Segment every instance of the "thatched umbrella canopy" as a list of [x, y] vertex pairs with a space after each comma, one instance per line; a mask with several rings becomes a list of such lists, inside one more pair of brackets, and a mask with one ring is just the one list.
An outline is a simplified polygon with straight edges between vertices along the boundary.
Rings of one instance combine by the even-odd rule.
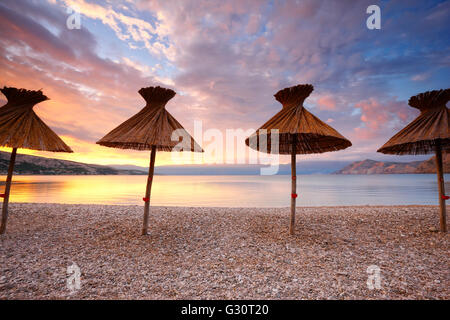
[[[193, 139], [182, 126], [165, 108], [168, 101], [176, 95], [175, 91], [157, 86], [139, 89], [139, 93], [146, 100], [146, 106], [139, 112], [113, 130], [96, 143], [104, 146], [124, 149], [147, 150], [151, 150], [150, 165], [145, 196], [143, 199], [145, 203], [144, 208], [144, 218], [142, 232], [143, 236], [147, 234], [148, 226], [148, 219], [150, 207], [150, 199], [153, 176], [156, 151], [182, 151], [203, 152], [202, 148]], [[181, 140], [172, 140], [172, 135], [176, 129], [181, 137]]]
[[[252, 135], [246, 139], [246, 144], [250, 147], [259, 151], [270, 153], [291, 154], [291, 162], [292, 188], [291, 201], [290, 234], [294, 234], [296, 194], [296, 154], [303, 154], [322, 153], [330, 151], [335, 151], [347, 148], [351, 146], [351, 142], [330, 126], [323, 122], [308, 111], [303, 105], [304, 100], [310, 95], [314, 88], [309, 84], [303, 84], [281, 90], [274, 95], [276, 100], [280, 102], [283, 106], [282, 110], [264, 124]], [[278, 136], [279, 145], [277, 150], [272, 150], [270, 141], [272, 133]]]
[[5, 233], [8, 213], [8, 207], [11, 183], [17, 148], [23, 148], [43, 151], [60, 152], [73, 152], [36, 114], [33, 110], [35, 104], [49, 99], [40, 91], [35, 91], [10, 87], [4, 87], [1, 91], [7, 99], [7, 103], [0, 108], [0, 146], [12, 147], [12, 150], [5, 189], [5, 193], [1, 195], [4, 198], [2, 210], [2, 219], [0, 229], [0, 234]]
[[427, 154], [435, 152], [439, 192], [440, 214], [440, 228], [444, 233], [447, 229], [446, 224], [446, 213], [445, 202], [448, 198], [445, 194], [444, 182], [442, 164], [442, 151], [447, 152], [450, 148], [449, 116], [450, 117], [449, 109], [445, 106], [450, 99], [450, 89], [443, 89], [425, 92], [409, 98], [409, 105], [420, 110], [420, 115], [403, 129], [395, 135], [377, 151], [382, 153], [402, 155], [409, 154]]

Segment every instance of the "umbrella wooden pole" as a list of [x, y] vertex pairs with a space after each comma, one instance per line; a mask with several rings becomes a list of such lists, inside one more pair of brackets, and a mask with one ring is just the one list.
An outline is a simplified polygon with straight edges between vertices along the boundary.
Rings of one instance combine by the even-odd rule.
[[295, 220], [296, 198], [296, 147], [295, 142], [292, 147], [291, 160], [291, 204], [290, 225], [289, 232], [292, 236], [295, 232]]
[[150, 164], [147, 183], [144, 201], [145, 201], [144, 208], [144, 217], [143, 222], [142, 235], [147, 235], [148, 227], [148, 223], [150, 208], [150, 203], [151, 191], [152, 183], [154, 172], [154, 167], [156, 152], [156, 146], [152, 146], [150, 160]]
[[5, 188], [3, 204], [2, 211], [2, 216], [0, 230], [0, 234], [4, 234], [6, 230], [6, 226], [8, 215], [8, 207], [10, 191], [11, 184], [14, 167], [16, 156], [17, 148], [13, 148], [12, 151], [10, 159], [7, 178]]
[[445, 190], [443, 172], [442, 154], [442, 150], [440, 140], [436, 140], [436, 163], [438, 183], [439, 196], [440, 212], [440, 231], [445, 232], [447, 231], [446, 220], [446, 210], [445, 197], [444, 199], [445, 194]]

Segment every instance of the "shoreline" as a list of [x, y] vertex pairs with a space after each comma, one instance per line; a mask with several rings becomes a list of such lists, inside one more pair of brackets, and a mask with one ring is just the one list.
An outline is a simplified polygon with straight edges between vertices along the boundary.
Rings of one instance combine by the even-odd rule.
[[[98, 205], [11, 203], [6, 234], [0, 237], [0, 299], [450, 299], [449, 235], [432, 231], [438, 224], [437, 205], [388, 206], [297, 207], [296, 235], [288, 236], [289, 208], [162, 207], [151, 207], [149, 236], [140, 236], [143, 210], [140, 205]], [[73, 293], [66, 288], [67, 268], [75, 262], [81, 269], [81, 289]], [[381, 276], [381, 289], [369, 290], [366, 283], [368, 278], [367, 268], [372, 265], [379, 265]]]
[[[368, 174], [360, 173], [351, 174], [335, 173], [300, 173], [296, 175], [300, 176], [375, 176], [398, 175], [431, 175], [436, 176], [436, 173], [425, 173], [419, 172], [417, 173], [372, 173]], [[149, 172], [145, 172], [138, 174], [42, 174], [24, 173], [20, 173], [14, 172], [14, 176], [79, 176], [143, 176], [141, 175], [147, 176]], [[237, 176], [263, 176], [259, 173], [255, 174], [201, 174], [197, 173], [193, 174], [168, 174], [154, 173], [154, 176], [228, 176], [232, 177]], [[290, 173], [279, 173], [281, 174], [268, 175], [271, 176], [290, 176]], [[0, 177], [6, 177], [8, 172], [0, 173]], [[444, 175], [450, 175], [450, 172], [445, 172]]]
[[[396, 205], [384, 205], [368, 204], [366, 205], [341, 205], [333, 206], [335, 205], [323, 206], [296, 206], [297, 210], [306, 209], [323, 209], [356, 208], [397, 208], [410, 207], [414, 208], [417, 207], [434, 208], [438, 209], [440, 205], [420, 204], [408, 204], [404, 205], [400, 204]], [[228, 209], [235, 210], [240, 209], [245, 210], [249, 209], [254, 210], [281, 210], [283, 209], [290, 210], [290, 206], [274, 207], [241, 207], [219, 206], [187, 206], [167, 205], [163, 206], [159, 205], [151, 205], [151, 209], [153, 208], [158, 209], [167, 208], [190, 209]], [[40, 205], [73, 206], [85, 206], [92, 207], [90, 206], [113, 207], [136, 207], [143, 208], [145, 205], [131, 204], [108, 204], [94, 203], [90, 204], [82, 203], [69, 203], [47, 202], [16, 202], [9, 202], [9, 206], [16, 204], [21, 205], [35, 205], [40, 206]], [[0, 207], [1, 209], [1, 202]]]

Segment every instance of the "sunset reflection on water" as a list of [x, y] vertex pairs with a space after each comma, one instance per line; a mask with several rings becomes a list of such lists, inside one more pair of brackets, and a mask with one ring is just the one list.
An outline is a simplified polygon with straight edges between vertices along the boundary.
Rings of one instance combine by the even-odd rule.
[[[290, 177], [281, 175], [277, 176], [169, 176], [159, 175], [154, 177], [151, 200], [152, 205], [163, 206], [207, 206], [230, 207], [288, 207], [290, 199]], [[345, 205], [437, 204], [437, 192], [436, 175], [419, 175], [298, 175], [298, 206], [324, 206]], [[134, 205], [142, 205], [147, 176], [136, 176], [115, 175], [111, 176], [30, 176], [14, 175], [10, 202], [62, 203]], [[4, 187], [5, 176], [0, 176], [0, 186]]]

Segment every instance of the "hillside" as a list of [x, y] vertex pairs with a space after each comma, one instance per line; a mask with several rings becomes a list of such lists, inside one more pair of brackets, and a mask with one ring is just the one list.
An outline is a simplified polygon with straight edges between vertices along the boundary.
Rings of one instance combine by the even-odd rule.
[[[146, 175], [149, 169], [130, 165], [104, 165], [88, 164], [65, 160], [54, 159], [35, 156], [18, 154], [14, 170], [14, 174], [32, 175]], [[426, 161], [402, 162], [385, 162], [370, 160], [359, 161], [351, 163], [343, 161], [302, 161], [298, 162], [298, 174], [325, 174], [329, 173], [340, 174], [392, 174], [415, 173], [431, 173], [435, 172], [434, 156]], [[256, 175], [260, 174], [260, 169], [263, 165], [184, 165], [182, 166], [160, 166], [155, 168], [155, 174], [170, 175]], [[9, 163], [10, 153], [0, 151], [0, 175], [6, 175]], [[290, 174], [290, 165], [284, 164], [280, 164], [278, 174]], [[450, 174], [450, 158], [447, 154], [444, 158], [444, 171]]]
[[[17, 154], [14, 170], [14, 174], [35, 175], [112, 175], [127, 174], [131, 175], [140, 174], [145, 174], [147, 173], [137, 170], [123, 170], [117, 169], [107, 166], [88, 164], [71, 161], [47, 158], [29, 155]], [[10, 153], [4, 152], [0, 152], [0, 174], [6, 175], [8, 170], [10, 155]]]
[[[340, 170], [336, 171], [335, 174], [405, 174], [428, 173], [436, 173], [435, 160], [435, 156], [429, 159], [424, 161], [402, 162], [386, 162], [370, 160], [370, 159], [354, 162]], [[450, 173], [450, 159], [448, 155], [444, 155], [444, 173]]]
[[[428, 160], [422, 162], [417, 168], [416, 173], [432, 173], [436, 172], [435, 157], [433, 157]], [[450, 173], [450, 155], [448, 154], [447, 154], [443, 156], [443, 164], [444, 172], [446, 173]]]

